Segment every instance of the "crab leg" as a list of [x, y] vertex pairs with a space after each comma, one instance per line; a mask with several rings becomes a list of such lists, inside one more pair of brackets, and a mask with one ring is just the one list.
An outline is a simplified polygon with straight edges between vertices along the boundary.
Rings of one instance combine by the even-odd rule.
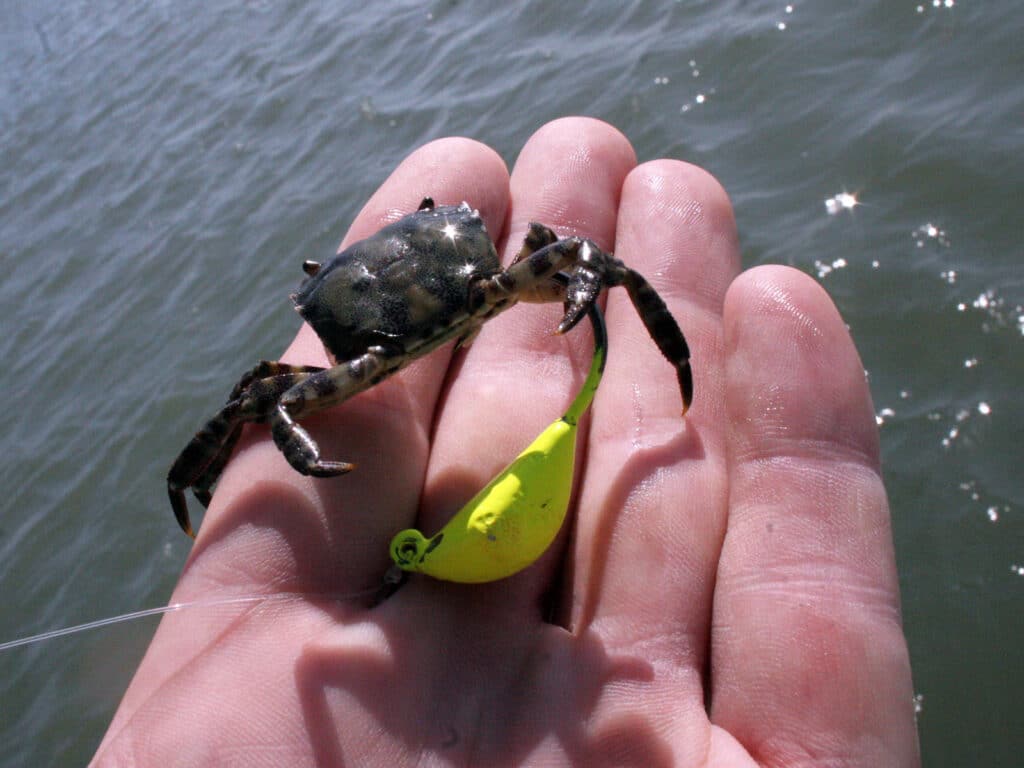
[[523, 242], [521, 249], [512, 261], [513, 265], [519, 263], [546, 246], [553, 244], [559, 240], [555, 232], [545, 225], [535, 222], [531, 222]]
[[399, 350], [375, 346], [359, 357], [311, 375], [284, 392], [276, 406], [268, 415], [274, 440], [292, 467], [301, 474], [319, 477], [329, 477], [350, 472], [355, 465], [344, 462], [321, 460], [318, 445], [297, 420], [309, 413], [335, 405], [372, 386], [398, 370], [411, 360]]
[[693, 394], [693, 382], [689, 349], [684, 336], [675, 319], [660, 296], [642, 275], [627, 267], [624, 274], [623, 283], [633, 304], [652, 338], [665, 358], [675, 367], [683, 403], [683, 416], [692, 404]]
[[[512, 296], [524, 301], [542, 301], [565, 300], [566, 312], [557, 329], [557, 333], [565, 333], [574, 327], [593, 304], [603, 287], [624, 286], [645, 327], [663, 355], [675, 368], [682, 398], [684, 415], [692, 402], [693, 388], [688, 346], [678, 325], [661, 298], [643, 276], [600, 248], [592, 241], [575, 237], [550, 242], [528, 253], [531, 242], [539, 242], [546, 238], [541, 225], [531, 225], [523, 249], [508, 269], [486, 281], [483, 287], [488, 303], [495, 304]], [[562, 271], [568, 273], [568, 283], [563, 287], [554, 277]]]
[[179, 524], [186, 533], [193, 537], [184, 491], [191, 487], [200, 501], [206, 506], [210, 498], [209, 490], [221, 473], [240, 434], [244, 422], [266, 420], [267, 402], [275, 402], [278, 396], [292, 388], [301, 379], [324, 369], [312, 366], [296, 366], [270, 361], [263, 361], [241, 378], [233, 389], [228, 403], [201, 428], [179, 455], [169, 471], [167, 480], [169, 497]]
[[[222, 444], [217, 454], [191, 486], [194, 495], [204, 507], [208, 507], [211, 500], [210, 489], [219, 477], [241, 435], [243, 422], [239, 421], [234, 427]], [[259, 363], [236, 384], [228, 398], [228, 402], [237, 399], [253, 382], [290, 373], [316, 373], [325, 369], [319, 366], [300, 366], [265, 360]]]
[[[488, 303], [494, 304], [509, 296], [528, 302], [542, 302], [551, 301], [557, 274], [562, 271], [573, 273], [585, 268], [594, 273], [593, 277], [599, 285], [619, 285], [613, 264], [624, 270], [622, 264], [596, 246], [592, 241], [574, 237], [548, 242], [535, 250], [530, 250], [553, 234], [548, 228], [532, 223], [522, 249], [508, 269], [486, 280], [484, 288]], [[595, 290], [592, 296], [580, 296], [578, 302], [569, 297], [573, 321], [562, 332], [569, 330], [586, 312], [596, 295]], [[567, 292], [561, 287], [557, 288], [558, 300], [567, 299]], [[599, 264], [596, 269], [588, 266], [595, 261]], [[574, 283], [570, 277], [570, 288]], [[564, 323], [570, 316], [568, 311]]]
[[288, 374], [317, 373], [324, 370], [323, 366], [301, 365], [296, 365], [270, 360], [260, 360], [250, 371], [243, 375], [239, 381], [234, 387], [226, 400], [230, 401], [236, 399], [249, 387], [256, 381]]

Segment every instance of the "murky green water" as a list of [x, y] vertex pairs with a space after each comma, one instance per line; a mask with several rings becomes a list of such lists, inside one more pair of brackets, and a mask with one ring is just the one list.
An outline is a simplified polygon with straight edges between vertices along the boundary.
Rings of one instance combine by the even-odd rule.
[[[746, 263], [787, 262], [818, 276], [845, 313], [870, 374], [882, 434], [926, 764], [1018, 766], [1024, 749], [1024, 484], [1020, 435], [1024, 433], [1024, 269], [1020, 204], [1024, 178], [1024, 21], [1018, 2], [702, 3], [593, 3], [577, 10], [546, 0], [494, 10], [471, 2], [322, 4], [309, 2], [76, 2], [45, 4], [8, 0], [0, 5], [0, 389], [5, 407], [0, 465], [0, 640], [165, 602], [189, 547], [167, 509], [163, 477], [174, 454], [248, 363], [278, 354], [298, 325], [287, 301], [301, 259], [330, 251], [365, 198], [410, 149], [432, 138], [459, 133], [487, 141], [510, 160], [541, 123], [564, 114], [588, 114], [613, 122], [631, 138], [642, 160], [668, 155], [701, 164], [720, 177], [734, 200]], [[139, 622], [0, 654], [0, 765], [84, 764], [102, 733], [154, 626]], [[856, 195], [859, 206], [843, 209], [843, 192]]]

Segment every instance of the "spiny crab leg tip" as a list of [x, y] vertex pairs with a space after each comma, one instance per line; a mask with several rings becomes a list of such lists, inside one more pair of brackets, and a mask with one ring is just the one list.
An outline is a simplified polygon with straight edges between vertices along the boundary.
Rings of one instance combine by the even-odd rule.
[[179, 516], [178, 519], [179, 526], [184, 533], [190, 538], [194, 540], [196, 535], [190, 520], [187, 516]]
[[677, 367], [677, 376], [683, 403], [682, 414], [685, 417], [692, 404], [694, 390], [691, 367], [688, 359]]

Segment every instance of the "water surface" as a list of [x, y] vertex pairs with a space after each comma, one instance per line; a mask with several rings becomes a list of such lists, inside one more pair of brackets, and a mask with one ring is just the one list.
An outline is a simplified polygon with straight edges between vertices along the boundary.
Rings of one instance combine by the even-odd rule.
[[[1019, 203], [1024, 181], [1024, 18], [1015, 2], [705, 3], [591, 3], [567, 13], [563, 3], [540, 0], [498, 10], [467, 2], [369, 4], [292, 2], [76, 2], [43, 4], [9, 0], [0, 7], [0, 293], [5, 332], [0, 337], [0, 388], [7, 406], [0, 471], [0, 640], [165, 602], [190, 546], [170, 519], [163, 482], [168, 462], [242, 369], [260, 357], [276, 357], [298, 326], [287, 300], [301, 259], [330, 251], [368, 195], [409, 150], [433, 138], [461, 133], [488, 142], [511, 163], [525, 139], [544, 122], [565, 114], [588, 114], [614, 123], [632, 140], [641, 159], [676, 157], [703, 165], [720, 178], [734, 201], [746, 266], [781, 261], [820, 278], [849, 323], [870, 375], [882, 436], [925, 760], [929, 766], [1020, 765], [1024, 674], [1024, 484], [1021, 469], [1024, 290]], [[154, 626], [141, 622], [42, 644], [0, 655], [0, 765], [82, 764], [91, 756]]]

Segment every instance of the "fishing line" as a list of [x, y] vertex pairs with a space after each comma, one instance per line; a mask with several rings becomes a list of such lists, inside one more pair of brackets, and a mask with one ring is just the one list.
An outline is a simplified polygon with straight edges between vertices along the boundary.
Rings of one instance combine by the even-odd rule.
[[210, 607], [276, 601], [303, 598], [332, 598], [336, 600], [351, 599], [378, 592], [379, 588], [372, 588], [357, 592], [335, 595], [321, 593], [289, 592], [266, 595], [252, 595], [204, 599], [173, 603], [163, 606], [153, 607], [50, 631], [6, 642], [0, 644], [0, 653], [19, 647], [114, 624], [195, 607]]

